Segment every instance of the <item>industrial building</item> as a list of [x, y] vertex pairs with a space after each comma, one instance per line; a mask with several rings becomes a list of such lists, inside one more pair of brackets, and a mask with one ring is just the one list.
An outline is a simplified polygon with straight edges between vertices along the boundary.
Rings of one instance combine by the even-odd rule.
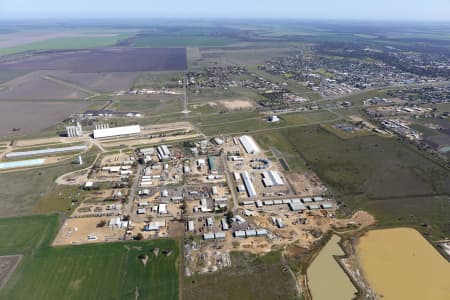
[[153, 221], [145, 225], [143, 229], [145, 231], [159, 231], [160, 228], [166, 226], [166, 222], [163, 220], [159, 220], [161, 221]]
[[259, 148], [251, 136], [244, 135], [239, 138], [239, 139], [246, 152], [250, 154], [255, 154], [259, 152], [260, 151]]
[[190, 220], [189, 222], [188, 220], [187, 228], [189, 232], [194, 232], [195, 228], [194, 223], [194, 221]]
[[265, 236], [269, 233], [268, 232], [266, 229], [262, 228], [260, 229], [250, 229], [243, 231], [245, 230], [239, 230], [234, 232], [234, 237], [239, 238], [245, 238], [254, 237]]
[[133, 125], [129, 126], [111, 128], [97, 129], [93, 130], [93, 135], [94, 139], [121, 136], [134, 134], [138, 134], [142, 131], [141, 130], [139, 125]]
[[203, 239], [206, 240], [223, 239], [226, 237], [225, 232], [210, 232], [208, 233], [204, 233], [203, 235]]
[[83, 135], [82, 127], [78, 121], [76, 124], [76, 126], [67, 126], [66, 129], [66, 133], [68, 137], [79, 137]]
[[290, 203], [288, 204], [290, 209], [295, 212], [300, 211], [300, 212], [306, 209], [306, 208], [303, 203]]
[[275, 123], [280, 121], [279, 117], [275, 115], [271, 115], [268, 117], [268, 121], [272, 123]]
[[16, 152], [12, 152], [5, 154], [6, 158], [11, 158], [28, 156], [45, 155], [66, 152], [81, 151], [86, 149], [86, 145], [81, 145], [79, 146], [64, 147], [58, 148], [51, 148], [39, 150], [24, 151]]
[[164, 161], [170, 159], [171, 155], [171, 154], [167, 146], [168, 145], [161, 145], [160, 147], [159, 145], [157, 149], [158, 157], [161, 161]]
[[247, 171], [244, 172], [240, 174], [243, 180], [245, 188], [246, 188], [247, 194], [249, 198], [253, 198], [257, 196], [257, 194], [254, 186], [251, 180]]
[[284, 184], [282, 179], [277, 171], [270, 171], [266, 172], [263, 172], [263, 182], [264, 186], [269, 187], [275, 186], [279, 186]]
[[211, 173], [216, 173], [217, 171], [217, 169], [215, 161], [213, 157], [211, 156], [209, 156], [208, 159], [208, 165]]

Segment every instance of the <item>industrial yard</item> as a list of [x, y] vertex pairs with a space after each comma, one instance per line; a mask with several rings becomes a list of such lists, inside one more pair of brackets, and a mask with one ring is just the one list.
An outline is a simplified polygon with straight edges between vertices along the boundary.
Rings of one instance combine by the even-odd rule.
[[[389, 285], [388, 267], [379, 269], [384, 251], [395, 254], [396, 262], [418, 256], [400, 245], [403, 236], [381, 237], [375, 229], [388, 233], [390, 227], [411, 227], [429, 255], [416, 264], [411, 260], [399, 267], [399, 273], [413, 275], [415, 264], [426, 270], [436, 299], [445, 299], [445, 282], [432, 276], [438, 273], [437, 255], [441, 266], [449, 258], [450, 128], [449, 124], [450, 68], [446, 30], [384, 26], [305, 23], [262, 22], [176, 22], [169, 25], [136, 20], [134, 24], [119, 23], [39, 25], [39, 30], [0, 24], [0, 67], [0, 240], [0, 299], [102, 299], [325, 299], [334, 298], [377, 299], [397, 294]], [[410, 297], [424, 295], [410, 288]], [[418, 279], [414, 277], [401, 283], [405, 286]]]

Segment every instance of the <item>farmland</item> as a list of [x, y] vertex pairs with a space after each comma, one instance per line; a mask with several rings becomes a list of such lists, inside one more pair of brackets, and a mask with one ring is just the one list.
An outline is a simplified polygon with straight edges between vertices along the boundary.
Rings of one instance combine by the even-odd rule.
[[264, 145], [274, 146], [285, 153], [291, 167], [298, 171], [304, 168], [312, 168], [331, 189], [332, 193], [344, 201], [343, 211], [349, 212], [358, 209], [366, 209], [374, 214], [379, 220], [381, 225], [393, 224], [397, 223], [415, 225], [424, 224], [434, 224], [435, 234], [440, 236], [449, 230], [445, 220], [448, 219], [448, 204], [445, 200], [445, 195], [449, 192], [450, 182], [447, 169], [437, 164], [423, 156], [414, 149], [394, 139], [388, 138], [382, 138], [374, 135], [342, 140], [319, 126], [310, 127], [282, 129], [277, 132], [258, 134], [258, 140]]
[[13, 47], [4, 48], [0, 49], [0, 55], [9, 55], [19, 53], [36, 51], [57, 50], [67, 50], [93, 48], [97, 48], [102, 47], [111, 46], [115, 44], [121, 40], [128, 37], [128, 34], [110, 34], [111, 35], [88, 36], [90, 35], [82, 36], [62, 37], [28, 43], [22, 45], [18, 45]]
[[53, 100], [64, 99], [81, 99], [86, 97], [89, 95], [81, 90], [66, 85], [62, 85], [48, 79], [44, 72], [38, 71], [36, 72], [32, 72], [20, 77], [14, 79], [3, 84], [0, 89], [0, 99], [10, 100], [13, 99], [34, 100], [49, 99]]
[[232, 252], [231, 258], [232, 262], [232, 268], [211, 274], [198, 275], [191, 277], [185, 279], [183, 287], [183, 297], [188, 300], [193, 299], [268, 299], [297, 299], [294, 279], [287, 270], [281, 261], [281, 257], [280, 252], [274, 252], [261, 256], [256, 256], [251, 254]]
[[98, 73], [79, 73], [64, 71], [54, 71], [50, 72], [46, 72], [44, 73], [53, 77], [78, 86], [97, 92], [101, 93], [112, 92], [120, 90], [127, 90], [132, 87], [135, 80], [139, 76], [139, 72], [120, 72]]
[[[36, 133], [54, 125], [69, 116], [70, 114], [79, 112], [88, 107], [90, 103], [79, 101], [18, 101], [0, 101], [0, 136], [16, 134], [25, 134]], [[12, 128], [20, 128], [20, 132], [13, 132]]]
[[[10, 173], [0, 173], [0, 197], [2, 200], [0, 203], [0, 217], [10, 216], [23, 215], [32, 213], [36, 204], [39, 203], [41, 208], [42, 203], [39, 202], [41, 198], [45, 198], [56, 199], [52, 197], [56, 187], [55, 179], [61, 175], [82, 168], [82, 166], [73, 164], [69, 161], [60, 164], [37, 169], [24, 170]], [[92, 162], [95, 157], [95, 153], [89, 152], [84, 156], [84, 161], [88, 164]], [[54, 203], [52, 207], [62, 207]]]
[[198, 126], [205, 134], [210, 135], [229, 133], [236, 133], [254, 132], [277, 129], [281, 127], [300, 126], [322, 122], [326, 122], [334, 120], [336, 116], [326, 111], [324, 112], [311, 112], [299, 114], [297, 113], [282, 115], [282, 122], [273, 124], [267, 122], [267, 119], [263, 116], [257, 116], [249, 118], [240, 118], [239, 120], [219, 121], [208, 123], [203, 122]]
[[169, 27], [158, 27], [151, 31], [144, 31], [121, 42], [120, 44], [135, 47], [182, 47], [205, 46], [215, 47], [219, 46], [223, 46], [239, 42], [241, 38], [241, 31], [220, 27], [206, 26], [202, 28], [187, 26], [171, 26]]
[[23, 57], [7, 62], [0, 62], [0, 69], [5, 70], [68, 70], [78, 73], [126, 72], [149, 71], [174, 70], [185, 70], [187, 65], [185, 48], [112, 48], [110, 49], [95, 49], [79, 51], [53, 51], [41, 52], [28, 57]]
[[[146, 299], [178, 299], [178, 270], [177, 263], [179, 254], [177, 242], [170, 240], [151, 241], [139, 243], [117, 243], [98, 245], [90, 245], [53, 248], [49, 247], [50, 241], [54, 235], [59, 223], [56, 215], [50, 216], [38, 216], [16, 219], [1, 219], [0, 223], [2, 227], [2, 244], [0, 249], [3, 254], [22, 253], [25, 257], [7, 284], [0, 292], [1, 299], [90, 299], [133, 298], [137, 295]], [[149, 259], [146, 265], [137, 257], [143, 254], [148, 255]], [[157, 256], [151, 251], [156, 248], [162, 249]], [[170, 251], [170, 255], [162, 254], [163, 250]]]

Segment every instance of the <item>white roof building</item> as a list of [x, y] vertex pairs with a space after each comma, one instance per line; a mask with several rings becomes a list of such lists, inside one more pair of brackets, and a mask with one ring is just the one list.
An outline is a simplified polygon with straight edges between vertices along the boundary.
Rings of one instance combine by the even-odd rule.
[[243, 180], [249, 198], [252, 198], [257, 196], [257, 194], [253, 184], [247, 171], [244, 172], [240, 174]]
[[189, 232], [193, 232], [195, 228], [194, 223], [194, 221], [190, 220], [187, 225], [188, 229]]
[[255, 154], [259, 152], [260, 150], [253, 138], [247, 135], [244, 135], [239, 138], [239, 139], [246, 152], [250, 154]]
[[281, 178], [281, 177], [277, 171], [270, 171], [266, 172], [263, 172], [263, 182], [266, 187], [279, 186], [284, 184], [282, 179]]
[[158, 213], [161, 214], [165, 214], [169, 213], [167, 211], [167, 204], [164, 204], [162, 203], [158, 205]]
[[129, 126], [111, 128], [97, 129], [93, 130], [93, 135], [94, 139], [101, 138], [120, 136], [134, 134], [138, 134], [142, 131], [141, 130], [139, 125], [133, 125]]

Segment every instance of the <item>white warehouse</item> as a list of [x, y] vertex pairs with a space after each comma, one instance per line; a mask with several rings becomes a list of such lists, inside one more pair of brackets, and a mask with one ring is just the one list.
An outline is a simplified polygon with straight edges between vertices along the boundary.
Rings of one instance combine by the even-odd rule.
[[247, 171], [246, 171], [241, 174], [241, 175], [249, 198], [252, 198], [257, 196], [257, 194], [253, 184]]
[[266, 187], [279, 186], [284, 184], [282, 179], [281, 178], [281, 177], [277, 171], [269, 171], [263, 173], [263, 182]]
[[244, 135], [239, 138], [239, 139], [246, 152], [250, 154], [255, 154], [259, 152], [260, 151], [259, 148], [253, 138], [247, 135]]
[[94, 139], [111, 137], [129, 135], [134, 134], [138, 134], [142, 131], [141, 130], [139, 125], [133, 125], [129, 126], [111, 128], [97, 129], [93, 130], [93, 135]]

